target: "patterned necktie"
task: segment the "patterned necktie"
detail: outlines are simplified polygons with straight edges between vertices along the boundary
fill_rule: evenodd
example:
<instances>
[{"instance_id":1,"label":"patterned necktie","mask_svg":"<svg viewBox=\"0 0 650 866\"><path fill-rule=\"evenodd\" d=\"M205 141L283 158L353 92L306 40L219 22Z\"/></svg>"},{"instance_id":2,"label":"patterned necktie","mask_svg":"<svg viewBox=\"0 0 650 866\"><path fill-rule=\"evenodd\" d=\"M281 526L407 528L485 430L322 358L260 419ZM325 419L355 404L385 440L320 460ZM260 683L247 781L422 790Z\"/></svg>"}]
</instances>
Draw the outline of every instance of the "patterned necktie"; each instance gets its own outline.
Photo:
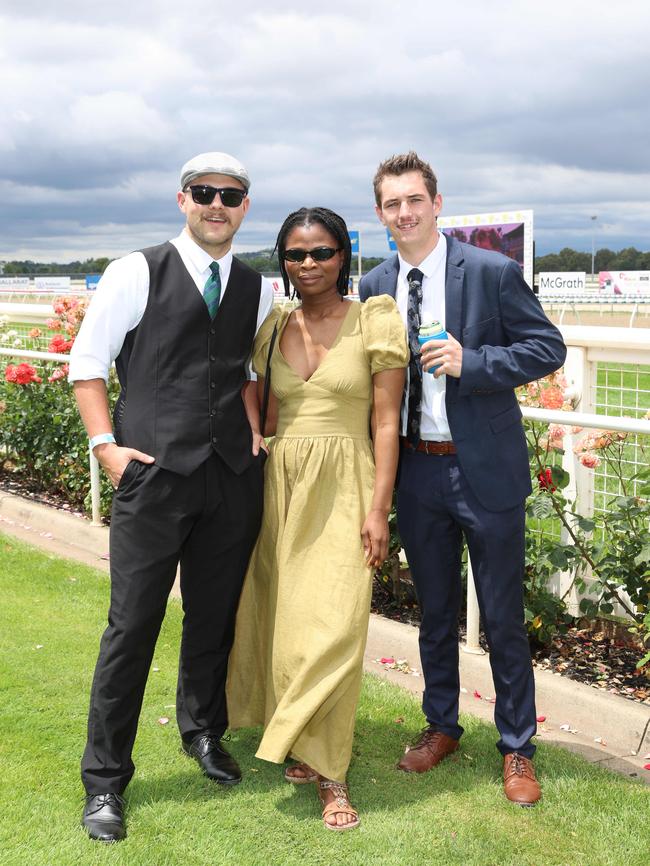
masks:
<instances>
[{"instance_id":1,"label":"patterned necktie","mask_svg":"<svg viewBox=\"0 0 650 866\"><path fill-rule=\"evenodd\" d=\"M407 329L409 345L411 353L409 364L408 412L407 423L407 441L413 445L417 445L420 439L421 404L422 400L422 372L420 360L420 348L418 340L418 335L421 322L422 290L423 273L418 268L414 268L407 274L407 279L409 288L407 310Z\"/></svg>"},{"instance_id":2,"label":"patterned necktie","mask_svg":"<svg viewBox=\"0 0 650 866\"><path fill-rule=\"evenodd\" d=\"M208 309L209 314L212 320L218 309L221 293L221 282L218 262L212 262L210 265L211 274L205 284L203 296Z\"/></svg>"}]
</instances>

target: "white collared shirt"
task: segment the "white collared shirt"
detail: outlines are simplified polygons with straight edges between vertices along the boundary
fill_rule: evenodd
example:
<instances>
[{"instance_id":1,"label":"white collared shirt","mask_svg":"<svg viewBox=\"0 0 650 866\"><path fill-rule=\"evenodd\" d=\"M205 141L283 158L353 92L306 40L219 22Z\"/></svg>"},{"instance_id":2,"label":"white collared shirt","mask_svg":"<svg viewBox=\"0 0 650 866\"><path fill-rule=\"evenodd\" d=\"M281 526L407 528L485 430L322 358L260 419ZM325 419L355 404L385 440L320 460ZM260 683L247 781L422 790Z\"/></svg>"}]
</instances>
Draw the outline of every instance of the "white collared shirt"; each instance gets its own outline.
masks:
<instances>
[{"instance_id":1,"label":"white collared shirt","mask_svg":"<svg viewBox=\"0 0 650 866\"><path fill-rule=\"evenodd\" d=\"M140 323L147 304L149 288L149 268L142 252L134 252L109 264L101 278L70 353L69 380L73 381L100 378L107 380L110 367L121 350L126 335ZM185 230L171 241L178 251L185 267L201 295L210 274L210 264L215 260L192 240ZM273 287L269 280L263 277L256 326L256 332L273 307ZM218 262L222 287L220 303L227 291L232 262L232 252L228 251ZM249 365L249 378L256 378Z\"/></svg>"},{"instance_id":2,"label":"white collared shirt","mask_svg":"<svg viewBox=\"0 0 650 866\"><path fill-rule=\"evenodd\" d=\"M443 233L439 233L437 247L416 267L423 273L421 323L437 320L445 328L445 279L447 242ZM424 440L451 441L451 435L448 423L445 403L446 379L444 375L436 379L432 374L423 371L422 403L420 437ZM399 269L396 292L396 303L406 325L407 321L408 287L407 275L415 266L406 262L398 253ZM408 369L406 398L402 407L401 418L401 434L406 436L408 409Z\"/></svg>"}]
</instances>

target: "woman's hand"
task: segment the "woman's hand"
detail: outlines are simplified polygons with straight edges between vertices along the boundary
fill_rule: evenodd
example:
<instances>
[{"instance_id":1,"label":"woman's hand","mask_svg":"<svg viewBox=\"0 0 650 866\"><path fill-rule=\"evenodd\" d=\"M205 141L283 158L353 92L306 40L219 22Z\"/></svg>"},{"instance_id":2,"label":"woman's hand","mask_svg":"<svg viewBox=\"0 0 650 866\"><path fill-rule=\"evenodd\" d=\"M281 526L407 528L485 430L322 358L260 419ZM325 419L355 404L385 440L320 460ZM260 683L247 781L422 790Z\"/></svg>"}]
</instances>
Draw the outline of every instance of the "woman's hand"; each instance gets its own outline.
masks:
<instances>
[{"instance_id":1,"label":"woman's hand","mask_svg":"<svg viewBox=\"0 0 650 866\"><path fill-rule=\"evenodd\" d=\"M260 450L261 449L265 451L268 456L269 450L264 437L258 432L254 432L252 435L252 452L254 456L257 456Z\"/></svg>"},{"instance_id":2,"label":"woman's hand","mask_svg":"<svg viewBox=\"0 0 650 866\"><path fill-rule=\"evenodd\" d=\"M388 515L381 509L371 509L362 527L361 536L367 566L375 568L379 567L387 557L389 540Z\"/></svg>"}]
</instances>

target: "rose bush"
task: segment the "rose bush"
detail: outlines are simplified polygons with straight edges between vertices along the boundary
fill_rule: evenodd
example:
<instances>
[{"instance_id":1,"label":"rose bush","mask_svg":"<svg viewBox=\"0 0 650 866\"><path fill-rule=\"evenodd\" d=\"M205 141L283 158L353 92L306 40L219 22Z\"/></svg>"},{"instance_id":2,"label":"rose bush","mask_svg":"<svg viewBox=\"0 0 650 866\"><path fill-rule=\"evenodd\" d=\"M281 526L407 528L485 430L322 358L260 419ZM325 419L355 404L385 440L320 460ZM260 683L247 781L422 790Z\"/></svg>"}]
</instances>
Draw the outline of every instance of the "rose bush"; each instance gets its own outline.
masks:
<instances>
[{"instance_id":1,"label":"rose bush","mask_svg":"<svg viewBox=\"0 0 650 866\"><path fill-rule=\"evenodd\" d=\"M527 503L528 518L526 572L526 616L530 633L543 642L550 640L554 633L564 631L568 622L564 600L574 586L584 595L580 603L581 611L588 617L613 614L615 602L624 610L642 639L650 643L650 477L647 448L641 443L637 464L642 468L631 477L625 466L629 464L628 433L570 428L573 435L583 434L572 448L580 463L590 470L605 463L609 476L617 480L619 493L608 497L606 507L587 517L576 512L574 503L566 494L571 479L561 464L568 427L525 422L533 478L537 483ZM562 374L554 374L556 381L547 386L544 381L520 389L520 403L531 406L545 405L544 394L558 386ZM562 598L548 599L545 589L552 574L558 571L569 572L573 580ZM563 399L562 408L571 409L570 402ZM647 664L650 659L648 652L639 664ZM538 531L532 532L534 522L538 522Z\"/></svg>"},{"instance_id":2,"label":"rose bush","mask_svg":"<svg viewBox=\"0 0 650 866\"><path fill-rule=\"evenodd\" d=\"M87 437L78 413L71 385L67 382L68 364L49 362L41 366L40 374L33 365L15 360L6 365L0 384L0 440L3 446L2 461L4 469L37 484L45 491L62 496L75 507L89 509L90 485ZM56 299L53 305L55 315L47 324L47 330L54 332L49 342L49 351L67 355L86 308L86 303L76 297ZM20 338L22 348L36 348L43 335L42 329L34 328L29 332L27 340ZM102 476L102 512L108 514L112 494L110 483ZM11 333L6 322L0 322L0 342L4 334ZM117 396L117 384L113 380L108 385L113 399Z\"/></svg>"}]
</instances>

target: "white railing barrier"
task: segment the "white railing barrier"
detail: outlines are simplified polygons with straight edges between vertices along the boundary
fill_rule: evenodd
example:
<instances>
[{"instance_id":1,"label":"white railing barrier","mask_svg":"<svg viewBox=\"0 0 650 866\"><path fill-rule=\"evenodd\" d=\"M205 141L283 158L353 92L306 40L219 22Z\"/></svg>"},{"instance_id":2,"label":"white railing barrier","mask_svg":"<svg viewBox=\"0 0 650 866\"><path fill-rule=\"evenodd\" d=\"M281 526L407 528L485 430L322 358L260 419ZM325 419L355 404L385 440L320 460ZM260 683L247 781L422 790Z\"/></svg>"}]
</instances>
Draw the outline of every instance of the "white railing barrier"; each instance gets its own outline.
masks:
<instances>
[{"instance_id":1,"label":"white railing barrier","mask_svg":"<svg viewBox=\"0 0 650 866\"><path fill-rule=\"evenodd\" d=\"M625 417L566 411L556 411L522 406L523 419L548 423L557 423L569 427L575 426L650 435L650 420L636 419ZM464 651L471 653L483 653L479 641L480 614L470 561L468 556L467 589L467 625L466 642L463 647ZM573 452L565 449L565 459L573 460ZM573 480L575 473L570 473ZM578 494L577 503L581 502Z\"/></svg>"}]
</instances>

